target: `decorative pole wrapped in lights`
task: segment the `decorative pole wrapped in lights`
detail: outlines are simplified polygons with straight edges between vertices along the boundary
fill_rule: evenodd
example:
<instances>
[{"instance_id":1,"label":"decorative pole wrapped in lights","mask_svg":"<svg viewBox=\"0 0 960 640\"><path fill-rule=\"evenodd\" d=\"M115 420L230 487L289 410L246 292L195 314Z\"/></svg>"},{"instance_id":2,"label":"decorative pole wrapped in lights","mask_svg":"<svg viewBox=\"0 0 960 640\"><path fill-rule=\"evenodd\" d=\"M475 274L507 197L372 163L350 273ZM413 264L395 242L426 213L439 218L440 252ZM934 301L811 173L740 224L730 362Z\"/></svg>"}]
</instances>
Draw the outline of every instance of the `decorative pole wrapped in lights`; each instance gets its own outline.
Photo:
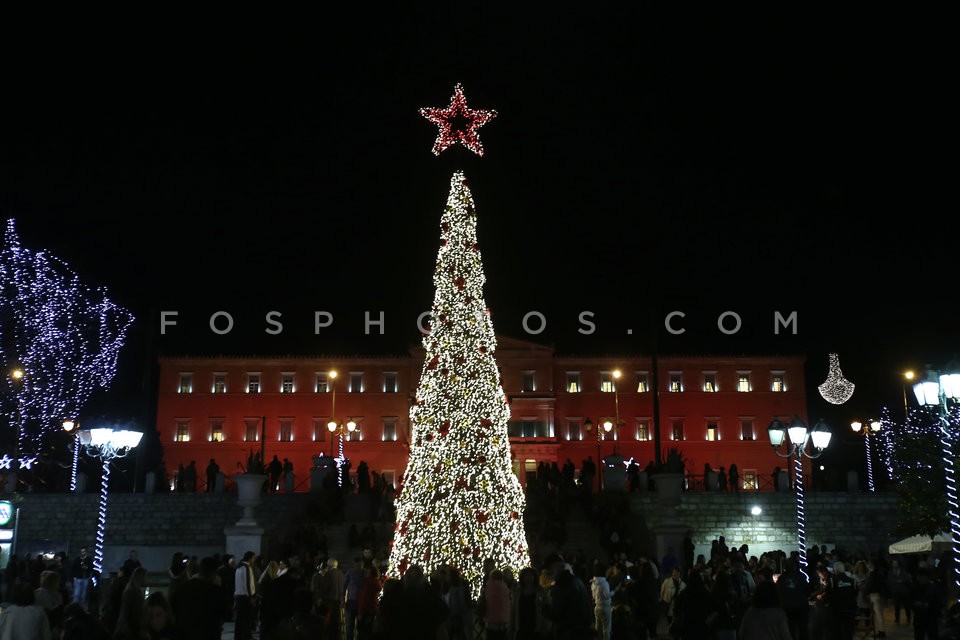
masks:
<instances>
[{"instance_id":1,"label":"decorative pole wrapped in lights","mask_svg":"<svg viewBox=\"0 0 960 640\"><path fill-rule=\"evenodd\" d=\"M939 406L940 435L945 477L953 556L952 578L955 587L960 587L960 519L953 442L956 435L954 426L950 421L950 413L948 401L960 399L960 366L950 365L951 371L942 374L928 369L926 380L916 383L913 388L919 404L927 406Z\"/></svg>"},{"instance_id":2,"label":"decorative pole wrapped in lights","mask_svg":"<svg viewBox=\"0 0 960 640\"><path fill-rule=\"evenodd\" d=\"M616 428L619 429L620 422L619 417L618 381L621 376L619 369L612 372L613 381L612 388L615 395L615 400L616 422L613 422L608 419L601 422L596 428L597 450L597 460L598 492L604 489L604 473L606 468L601 453L601 444L604 432L608 434ZM589 431L595 427L591 420L587 418L584 423L584 430ZM617 453L616 442L614 443L614 453ZM604 388L603 391L608 391L608 388Z\"/></svg>"},{"instance_id":3,"label":"decorative pole wrapped in lights","mask_svg":"<svg viewBox=\"0 0 960 640\"><path fill-rule=\"evenodd\" d=\"M338 486L343 487L343 472L342 470L346 463L346 459L344 455L344 433L345 429L351 433L356 430L357 426L355 421L349 420L345 423L337 423L335 413L336 383L337 371L330 371L329 376L331 383L332 398L331 419L328 423L327 426L331 434L331 456L333 456L333 434L339 432L339 448L337 456L334 459L336 460L338 475Z\"/></svg>"},{"instance_id":4,"label":"decorative pole wrapped in lights","mask_svg":"<svg viewBox=\"0 0 960 640\"><path fill-rule=\"evenodd\" d=\"M854 420L850 426L855 433L863 435L865 444L866 458L866 467L869 491L875 493L875 486L873 477L871 447L870 446L870 434L879 432L881 428L881 422L878 420L872 420L867 425L858 420Z\"/></svg>"},{"instance_id":5,"label":"decorative pole wrapped in lights","mask_svg":"<svg viewBox=\"0 0 960 640\"><path fill-rule=\"evenodd\" d=\"M77 430L79 427L79 423L71 419L63 421L63 431L74 436L74 442L72 462L71 472L70 491L74 493L77 489L77 476L80 446L80 439Z\"/></svg>"},{"instance_id":6,"label":"decorative pole wrapped in lights","mask_svg":"<svg viewBox=\"0 0 960 640\"><path fill-rule=\"evenodd\" d=\"M139 444L143 434L139 431L125 429L103 428L82 429L77 432L77 440L88 454L101 459L103 468L94 561L95 576L99 577L102 573L105 530L107 511L107 500L111 465L111 461L117 458L123 457L132 451Z\"/></svg>"},{"instance_id":7,"label":"decorative pole wrapped in lights","mask_svg":"<svg viewBox=\"0 0 960 640\"><path fill-rule=\"evenodd\" d=\"M795 416L787 428L776 418L769 424L768 431L771 444L776 454L784 458L794 458L797 522L800 571L809 579L806 569L807 564L806 547L803 476L802 465L804 457L811 459L818 458L828 446L832 435L827 424L822 419L810 430L800 416Z\"/></svg>"}]
</instances>

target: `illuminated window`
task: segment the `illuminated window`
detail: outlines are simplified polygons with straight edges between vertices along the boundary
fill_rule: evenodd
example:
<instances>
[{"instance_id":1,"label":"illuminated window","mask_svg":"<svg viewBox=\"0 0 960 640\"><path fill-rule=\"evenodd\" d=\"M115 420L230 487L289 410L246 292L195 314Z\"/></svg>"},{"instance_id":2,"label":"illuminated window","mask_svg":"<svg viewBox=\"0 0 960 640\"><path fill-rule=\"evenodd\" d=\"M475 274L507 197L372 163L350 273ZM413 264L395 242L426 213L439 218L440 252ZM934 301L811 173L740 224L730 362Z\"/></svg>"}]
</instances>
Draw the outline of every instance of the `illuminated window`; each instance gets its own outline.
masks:
<instances>
[{"instance_id":1,"label":"illuminated window","mask_svg":"<svg viewBox=\"0 0 960 640\"><path fill-rule=\"evenodd\" d=\"M364 382L363 380L364 376L363 372L350 372L349 377L349 386L348 391L352 393L359 393L364 391Z\"/></svg>"},{"instance_id":2,"label":"illuminated window","mask_svg":"<svg viewBox=\"0 0 960 640\"><path fill-rule=\"evenodd\" d=\"M756 469L745 469L742 473L741 477L742 485L742 489L747 490L759 490L759 485L757 471Z\"/></svg>"},{"instance_id":3,"label":"illuminated window","mask_svg":"<svg viewBox=\"0 0 960 640\"><path fill-rule=\"evenodd\" d=\"M190 438L189 433L189 423L186 421L177 421L176 425L175 442L189 442Z\"/></svg>"},{"instance_id":4,"label":"illuminated window","mask_svg":"<svg viewBox=\"0 0 960 640\"><path fill-rule=\"evenodd\" d=\"M582 440L582 431L581 422L578 420L570 420L567 424L568 434L567 441L578 441Z\"/></svg>"},{"instance_id":5,"label":"illuminated window","mask_svg":"<svg viewBox=\"0 0 960 640\"><path fill-rule=\"evenodd\" d=\"M577 393L581 391L580 372L566 372L566 388L569 393Z\"/></svg>"},{"instance_id":6,"label":"illuminated window","mask_svg":"<svg viewBox=\"0 0 960 640\"><path fill-rule=\"evenodd\" d=\"M684 423L681 421L672 421L672 439L676 441L680 441L684 440Z\"/></svg>"},{"instance_id":7,"label":"illuminated window","mask_svg":"<svg viewBox=\"0 0 960 640\"><path fill-rule=\"evenodd\" d=\"M245 428L245 442L254 442L259 441L261 422L260 418L248 418L244 420Z\"/></svg>"},{"instance_id":8,"label":"illuminated window","mask_svg":"<svg viewBox=\"0 0 960 640\"><path fill-rule=\"evenodd\" d=\"M384 372L383 377L383 391L386 393L396 393L398 389L398 377L397 372Z\"/></svg>"},{"instance_id":9,"label":"illuminated window","mask_svg":"<svg viewBox=\"0 0 960 640\"><path fill-rule=\"evenodd\" d=\"M388 442L395 442L397 439L397 423L398 419L395 417L383 418L383 441Z\"/></svg>"},{"instance_id":10,"label":"illuminated window","mask_svg":"<svg viewBox=\"0 0 960 640\"><path fill-rule=\"evenodd\" d=\"M637 393L645 393L650 391L649 380L647 372L637 372Z\"/></svg>"},{"instance_id":11,"label":"illuminated window","mask_svg":"<svg viewBox=\"0 0 960 640\"><path fill-rule=\"evenodd\" d=\"M222 420L215 420L211 422L211 429L210 442L224 442L224 435L223 424Z\"/></svg>"},{"instance_id":12,"label":"illuminated window","mask_svg":"<svg viewBox=\"0 0 960 640\"><path fill-rule=\"evenodd\" d=\"M714 372L704 372L703 391L706 392L717 392L717 374Z\"/></svg>"},{"instance_id":13,"label":"illuminated window","mask_svg":"<svg viewBox=\"0 0 960 640\"><path fill-rule=\"evenodd\" d=\"M718 427L716 422L708 422L706 432L706 441L717 441L719 438Z\"/></svg>"},{"instance_id":14,"label":"illuminated window","mask_svg":"<svg viewBox=\"0 0 960 640\"><path fill-rule=\"evenodd\" d=\"M247 393L260 393L260 373L248 373Z\"/></svg>"},{"instance_id":15,"label":"illuminated window","mask_svg":"<svg viewBox=\"0 0 960 640\"><path fill-rule=\"evenodd\" d=\"M671 372L669 375L669 383L668 390L675 393L684 391L683 390L682 374L679 372Z\"/></svg>"},{"instance_id":16,"label":"illuminated window","mask_svg":"<svg viewBox=\"0 0 960 640\"><path fill-rule=\"evenodd\" d=\"M315 393L326 393L330 391L329 385L328 374L325 372L321 373L317 372L315 379Z\"/></svg>"},{"instance_id":17,"label":"illuminated window","mask_svg":"<svg viewBox=\"0 0 960 640\"><path fill-rule=\"evenodd\" d=\"M226 378L226 374L222 373L214 373L212 392L215 393L226 393L227 389Z\"/></svg>"},{"instance_id":18,"label":"illuminated window","mask_svg":"<svg viewBox=\"0 0 960 640\"><path fill-rule=\"evenodd\" d=\"M774 392L785 392L786 390L785 377L784 373L780 372L775 372L772 374L771 389Z\"/></svg>"},{"instance_id":19,"label":"illuminated window","mask_svg":"<svg viewBox=\"0 0 960 640\"><path fill-rule=\"evenodd\" d=\"M294 439L293 420L288 418L286 419L280 419L279 426L279 433L278 440L282 442L292 442Z\"/></svg>"},{"instance_id":20,"label":"illuminated window","mask_svg":"<svg viewBox=\"0 0 960 640\"><path fill-rule=\"evenodd\" d=\"M636 439L640 441L648 441L650 438L650 434L649 421L646 419L642 419L636 421Z\"/></svg>"},{"instance_id":21,"label":"illuminated window","mask_svg":"<svg viewBox=\"0 0 960 640\"><path fill-rule=\"evenodd\" d=\"M750 441L754 440L754 427L752 419L741 419L740 423L741 425L741 440Z\"/></svg>"},{"instance_id":22,"label":"illuminated window","mask_svg":"<svg viewBox=\"0 0 960 640\"><path fill-rule=\"evenodd\" d=\"M295 390L294 377L294 373L282 373L281 376L281 393L293 393Z\"/></svg>"},{"instance_id":23,"label":"illuminated window","mask_svg":"<svg viewBox=\"0 0 960 640\"><path fill-rule=\"evenodd\" d=\"M536 390L535 379L535 371L522 371L522 392L532 392Z\"/></svg>"},{"instance_id":24,"label":"illuminated window","mask_svg":"<svg viewBox=\"0 0 960 640\"><path fill-rule=\"evenodd\" d=\"M737 372L737 392L748 392L752 391L750 379L750 372Z\"/></svg>"},{"instance_id":25,"label":"illuminated window","mask_svg":"<svg viewBox=\"0 0 960 640\"><path fill-rule=\"evenodd\" d=\"M193 373L179 373L179 380L178 393L192 393Z\"/></svg>"},{"instance_id":26,"label":"illuminated window","mask_svg":"<svg viewBox=\"0 0 960 640\"><path fill-rule=\"evenodd\" d=\"M613 373L609 371L600 371L600 388L601 392L614 392L616 389Z\"/></svg>"},{"instance_id":27,"label":"illuminated window","mask_svg":"<svg viewBox=\"0 0 960 640\"><path fill-rule=\"evenodd\" d=\"M321 442L325 441L328 430L327 425L330 421L330 418L326 417L315 417L312 421L312 442Z\"/></svg>"}]
</instances>

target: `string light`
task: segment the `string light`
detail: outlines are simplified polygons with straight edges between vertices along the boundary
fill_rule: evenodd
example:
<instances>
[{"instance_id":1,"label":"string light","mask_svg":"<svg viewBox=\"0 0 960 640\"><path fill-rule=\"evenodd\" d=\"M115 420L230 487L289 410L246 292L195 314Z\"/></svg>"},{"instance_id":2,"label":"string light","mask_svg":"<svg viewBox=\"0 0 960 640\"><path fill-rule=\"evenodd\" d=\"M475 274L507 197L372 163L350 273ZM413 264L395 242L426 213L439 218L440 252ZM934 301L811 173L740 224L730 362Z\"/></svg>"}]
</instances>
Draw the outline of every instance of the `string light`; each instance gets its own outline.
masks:
<instances>
[{"instance_id":1,"label":"string light","mask_svg":"<svg viewBox=\"0 0 960 640\"><path fill-rule=\"evenodd\" d=\"M80 439L74 436L74 448L71 472L70 491L75 493L77 485L77 475L80 447Z\"/></svg>"},{"instance_id":2,"label":"string light","mask_svg":"<svg viewBox=\"0 0 960 640\"><path fill-rule=\"evenodd\" d=\"M94 569L96 577L102 575L103 558L103 554L107 513L107 501L111 463L109 459L104 458L102 462L103 470L101 485L101 493L98 511L98 520L96 537L95 552L93 562Z\"/></svg>"},{"instance_id":3,"label":"string light","mask_svg":"<svg viewBox=\"0 0 960 640\"><path fill-rule=\"evenodd\" d=\"M830 403L839 405L848 401L852 396L854 391L855 385L851 382L845 379L840 368L838 355L832 352L829 356L829 368L827 380L818 387L818 389L822 397Z\"/></svg>"},{"instance_id":4,"label":"string light","mask_svg":"<svg viewBox=\"0 0 960 640\"><path fill-rule=\"evenodd\" d=\"M494 356L496 342L492 321L482 295L485 278L476 236L476 218L472 196L462 172L456 172L451 179L449 196L441 222L441 240L433 280L436 289L430 324L424 336L425 360L410 415L411 443L408 464L396 506L397 519L387 575L401 577L412 564L422 566L426 574L444 564L456 566L470 586L473 599L479 596L483 579L483 562L489 558L500 568L517 572L531 563L523 523L525 496L512 468L508 428L510 413Z\"/></svg>"},{"instance_id":5,"label":"string light","mask_svg":"<svg viewBox=\"0 0 960 640\"><path fill-rule=\"evenodd\" d=\"M809 583L809 576L806 571L807 563L807 553L806 548L804 494L802 462L804 456L797 454L794 459L796 498L796 514L798 538L799 564L799 570L806 577Z\"/></svg>"},{"instance_id":6,"label":"string light","mask_svg":"<svg viewBox=\"0 0 960 640\"><path fill-rule=\"evenodd\" d=\"M440 128L432 150L434 155L438 155L447 148L459 142L479 156L483 156L483 148L478 135L478 129L496 117L497 112L493 110L477 110L468 108L461 84L457 84L449 106L445 108L420 108L419 113Z\"/></svg>"},{"instance_id":7,"label":"string light","mask_svg":"<svg viewBox=\"0 0 960 640\"><path fill-rule=\"evenodd\" d=\"M24 371L11 396L13 401L5 403L3 411L12 423L18 423L18 451L21 455L39 452L45 438L60 430L64 416L76 416L96 388L107 388L115 376L118 355L133 319L132 314L109 300L103 287L92 289L84 285L66 263L45 252L35 252L23 247L15 230L14 219L9 219L6 226L3 248L0 252L0 310L4 318L0 340L0 359L7 369L15 364Z\"/></svg>"}]
</instances>

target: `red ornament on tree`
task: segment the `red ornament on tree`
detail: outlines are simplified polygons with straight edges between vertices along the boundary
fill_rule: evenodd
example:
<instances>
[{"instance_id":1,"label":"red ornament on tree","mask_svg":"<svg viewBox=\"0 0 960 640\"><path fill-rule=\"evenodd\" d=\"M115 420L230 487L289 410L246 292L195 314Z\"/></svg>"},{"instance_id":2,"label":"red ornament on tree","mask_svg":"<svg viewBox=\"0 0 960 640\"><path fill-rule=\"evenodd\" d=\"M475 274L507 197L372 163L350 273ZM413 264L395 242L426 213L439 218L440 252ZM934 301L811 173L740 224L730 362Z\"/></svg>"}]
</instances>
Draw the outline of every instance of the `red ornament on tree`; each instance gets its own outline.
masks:
<instances>
[{"instance_id":1,"label":"red ornament on tree","mask_svg":"<svg viewBox=\"0 0 960 640\"><path fill-rule=\"evenodd\" d=\"M450 105L445 108L420 108L419 113L440 128L432 150L434 155L438 155L447 148L459 142L479 156L483 156L483 148L478 135L478 129L496 117L497 113L493 110L477 110L468 108L463 92L462 85L458 83L455 87Z\"/></svg>"}]
</instances>

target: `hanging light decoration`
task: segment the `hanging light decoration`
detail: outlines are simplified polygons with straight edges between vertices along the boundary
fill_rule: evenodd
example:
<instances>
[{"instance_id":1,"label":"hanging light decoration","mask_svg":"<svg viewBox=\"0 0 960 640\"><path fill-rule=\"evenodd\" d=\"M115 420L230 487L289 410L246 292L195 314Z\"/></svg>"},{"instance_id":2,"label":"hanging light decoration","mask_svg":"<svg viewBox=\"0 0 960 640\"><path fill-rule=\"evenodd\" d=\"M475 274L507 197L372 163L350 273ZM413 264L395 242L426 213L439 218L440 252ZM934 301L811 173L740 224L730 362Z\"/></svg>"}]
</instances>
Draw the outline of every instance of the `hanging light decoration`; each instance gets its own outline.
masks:
<instances>
[{"instance_id":1,"label":"hanging light decoration","mask_svg":"<svg viewBox=\"0 0 960 640\"><path fill-rule=\"evenodd\" d=\"M838 405L843 404L851 398L855 388L855 384L844 378L840 368L838 354L832 352L829 356L829 369L827 378L818 388L819 392L824 399L830 403Z\"/></svg>"}]
</instances>

